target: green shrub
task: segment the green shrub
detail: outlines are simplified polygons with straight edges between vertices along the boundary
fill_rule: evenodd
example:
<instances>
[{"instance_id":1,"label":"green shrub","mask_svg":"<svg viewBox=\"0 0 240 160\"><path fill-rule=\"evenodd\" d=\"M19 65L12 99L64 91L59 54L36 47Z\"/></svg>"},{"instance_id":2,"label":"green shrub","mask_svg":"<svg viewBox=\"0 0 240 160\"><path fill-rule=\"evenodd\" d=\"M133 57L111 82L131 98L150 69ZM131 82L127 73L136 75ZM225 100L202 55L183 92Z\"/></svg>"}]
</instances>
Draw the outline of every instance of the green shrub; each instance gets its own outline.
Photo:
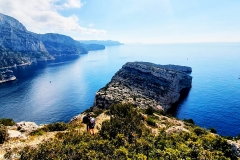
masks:
<instances>
[{"instance_id":1,"label":"green shrub","mask_svg":"<svg viewBox=\"0 0 240 160\"><path fill-rule=\"evenodd\" d=\"M151 107L148 107L145 112L145 113L149 115L153 115L154 111L155 110Z\"/></svg>"},{"instance_id":2,"label":"green shrub","mask_svg":"<svg viewBox=\"0 0 240 160\"><path fill-rule=\"evenodd\" d=\"M154 119L150 117L149 116L146 120L147 124L151 126L156 127L156 123Z\"/></svg>"},{"instance_id":3,"label":"green shrub","mask_svg":"<svg viewBox=\"0 0 240 160\"><path fill-rule=\"evenodd\" d=\"M211 133L217 133L216 129L215 129L212 127L209 129Z\"/></svg>"},{"instance_id":4,"label":"green shrub","mask_svg":"<svg viewBox=\"0 0 240 160\"><path fill-rule=\"evenodd\" d=\"M34 136L35 135L39 135L37 136L43 135L45 131L41 128L36 130L35 130L30 133L30 135Z\"/></svg>"},{"instance_id":5,"label":"green shrub","mask_svg":"<svg viewBox=\"0 0 240 160\"><path fill-rule=\"evenodd\" d=\"M194 125L195 124L193 119L184 119L183 121Z\"/></svg>"},{"instance_id":6,"label":"green shrub","mask_svg":"<svg viewBox=\"0 0 240 160\"><path fill-rule=\"evenodd\" d=\"M0 124L2 124L6 126L13 126L15 123L13 119L7 118L1 118L0 120Z\"/></svg>"},{"instance_id":7,"label":"green shrub","mask_svg":"<svg viewBox=\"0 0 240 160\"><path fill-rule=\"evenodd\" d=\"M68 129L68 125L66 123L62 122L56 122L58 123L49 124L46 126L44 126L48 129L47 130L51 132L52 131L63 131L67 129Z\"/></svg>"},{"instance_id":8,"label":"green shrub","mask_svg":"<svg viewBox=\"0 0 240 160\"><path fill-rule=\"evenodd\" d=\"M207 133L206 129L201 128L199 127L195 127L193 131L194 131L194 134L195 132L197 136L200 136Z\"/></svg>"},{"instance_id":9,"label":"green shrub","mask_svg":"<svg viewBox=\"0 0 240 160\"><path fill-rule=\"evenodd\" d=\"M4 142L8 137L7 129L6 126L5 126L1 124L0 125L0 144L3 144Z\"/></svg>"},{"instance_id":10,"label":"green shrub","mask_svg":"<svg viewBox=\"0 0 240 160\"><path fill-rule=\"evenodd\" d=\"M92 112L95 114L92 116L96 117L103 113L105 110L103 109L98 109Z\"/></svg>"},{"instance_id":11,"label":"green shrub","mask_svg":"<svg viewBox=\"0 0 240 160\"><path fill-rule=\"evenodd\" d=\"M137 112L136 108L135 110L135 105L129 104L124 104L118 103L120 104L115 104L110 107L110 109L109 113L111 118L110 117L110 121L106 121L102 123L102 128L100 132L100 135L105 138L113 138L115 139L118 134L123 134L125 138L126 141L131 143L134 138L134 134L135 135L138 137L140 137L142 135L143 123L141 122L142 118L141 114Z\"/></svg>"},{"instance_id":12,"label":"green shrub","mask_svg":"<svg viewBox=\"0 0 240 160\"><path fill-rule=\"evenodd\" d=\"M43 135L45 131L46 132L61 131L67 130L69 127L67 126L69 125L63 122L58 122L56 123L49 124L43 127L38 129L31 132L30 135Z\"/></svg>"}]
</instances>

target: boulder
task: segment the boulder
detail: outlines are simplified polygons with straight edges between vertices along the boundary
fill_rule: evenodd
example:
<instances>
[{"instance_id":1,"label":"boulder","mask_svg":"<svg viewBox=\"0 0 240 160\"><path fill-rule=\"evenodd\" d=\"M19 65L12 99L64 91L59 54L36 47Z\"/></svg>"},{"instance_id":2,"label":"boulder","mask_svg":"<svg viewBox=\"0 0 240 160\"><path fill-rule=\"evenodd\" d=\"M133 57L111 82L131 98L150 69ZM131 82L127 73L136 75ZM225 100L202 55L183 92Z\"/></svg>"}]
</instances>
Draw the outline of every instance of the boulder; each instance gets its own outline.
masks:
<instances>
[{"instance_id":1,"label":"boulder","mask_svg":"<svg viewBox=\"0 0 240 160\"><path fill-rule=\"evenodd\" d=\"M28 133L33 132L31 131L35 130L39 128L37 124L33 122L26 122L22 121L24 122L19 122L14 125L16 126L18 131Z\"/></svg>"}]
</instances>

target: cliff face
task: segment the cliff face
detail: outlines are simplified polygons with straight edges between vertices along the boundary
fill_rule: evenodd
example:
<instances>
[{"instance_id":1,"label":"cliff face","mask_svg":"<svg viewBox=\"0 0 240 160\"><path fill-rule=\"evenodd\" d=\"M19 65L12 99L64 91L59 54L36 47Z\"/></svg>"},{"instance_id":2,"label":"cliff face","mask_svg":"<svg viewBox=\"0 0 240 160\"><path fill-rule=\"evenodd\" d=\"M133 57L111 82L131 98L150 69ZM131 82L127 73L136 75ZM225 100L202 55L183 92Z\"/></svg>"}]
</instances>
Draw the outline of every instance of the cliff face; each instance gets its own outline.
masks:
<instances>
[{"instance_id":1,"label":"cliff face","mask_svg":"<svg viewBox=\"0 0 240 160\"><path fill-rule=\"evenodd\" d=\"M145 108L149 106L158 109L166 111L180 98L180 90L187 88L191 88L192 77L187 74L192 71L190 67L171 65L158 65L150 63L144 62L129 62L124 65L113 77L111 81L103 88L98 91L95 98L94 107L101 108L108 108L112 103L121 102L129 102L135 104L140 107Z\"/></svg>"},{"instance_id":2,"label":"cliff face","mask_svg":"<svg viewBox=\"0 0 240 160\"><path fill-rule=\"evenodd\" d=\"M31 64L34 60L34 62L42 60L49 60L54 58L50 55L49 55L44 45L40 39L39 35L36 34L28 31L27 30L20 22L13 18L0 13L0 68L4 67L8 67L12 66L17 65Z\"/></svg>"},{"instance_id":3,"label":"cliff face","mask_svg":"<svg viewBox=\"0 0 240 160\"><path fill-rule=\"evenodd\" d=\"M2 14L0 12L0 43L3 49L4 48L13 51L19 51L26 52L24 51L37 52L44 52L46 53L47 51L40 39L38 34L33 33L26 30L26 29L20 22L13 18Z\"/></svg>"}]
</instances>

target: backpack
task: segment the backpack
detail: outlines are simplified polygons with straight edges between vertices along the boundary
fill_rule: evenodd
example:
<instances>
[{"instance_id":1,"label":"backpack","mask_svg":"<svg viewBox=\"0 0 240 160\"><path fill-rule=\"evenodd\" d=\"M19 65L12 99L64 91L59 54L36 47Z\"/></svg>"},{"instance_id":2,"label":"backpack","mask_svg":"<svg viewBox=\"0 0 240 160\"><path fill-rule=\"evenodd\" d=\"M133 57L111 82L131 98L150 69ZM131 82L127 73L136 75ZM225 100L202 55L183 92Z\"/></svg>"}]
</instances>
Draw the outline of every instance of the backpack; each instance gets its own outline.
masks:
<instances>
[{"instance_id":1,"label":"backpack","mask_svg":"<svg viewBox=\"0 0 240 160\"><path fill-rule=\"evenodd\" d=\"M91 126L95 126L95 119L91 117L90 120L90 124Z\"/></svg>"},{"instance_id":2,"label":"backpack","mask_svg":"<svg viewBox=\"0 0 240 160\"><path fill-rule=\"evenodd\" d=\"M85 124L89 123L88 122L88 116L84 116L83 119L82 123L83 122Z\"/></svg>"}]
</instances>

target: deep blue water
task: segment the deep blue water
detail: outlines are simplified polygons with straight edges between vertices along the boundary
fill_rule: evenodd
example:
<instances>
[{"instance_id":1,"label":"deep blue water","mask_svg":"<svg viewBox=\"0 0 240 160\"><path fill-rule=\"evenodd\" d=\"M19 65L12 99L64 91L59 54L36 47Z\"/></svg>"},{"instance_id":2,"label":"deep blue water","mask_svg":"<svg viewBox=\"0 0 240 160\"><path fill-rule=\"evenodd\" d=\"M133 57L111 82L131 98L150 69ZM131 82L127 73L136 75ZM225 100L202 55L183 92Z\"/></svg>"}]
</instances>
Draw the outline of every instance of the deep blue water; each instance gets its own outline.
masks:
<instances>
[{"instance_id":1,"label":"deep blue water","mask_svg":"<svg viewBox=\"0 0 240 160\"><path fill-rule=\"evenodd\" d=\"M176 116L181 119L188 118L192 118L196 124L206 128L214 127L220 135L228 135L235 136L240 134L240 47L240 43L204 43L200 44L173 44L151 45L127 45L108 47L104 50L98 51L93 51L79 57L78 59L61 62L61 60L47 63L41 63L36 65L20 67L14 69L14 73L17 77L16 81L3 84L0 84L0 117L12 118L16 121L33 121L39 124L61 121L67 122L74 116L92 106L94 100L95 92L102 88L121 67L125 63L131 61L147 61L159 64L175 64L189 66L193 69L192 75L193 77L192 87L187 97L177 109Z\"/></svg>"}]
</instances>

